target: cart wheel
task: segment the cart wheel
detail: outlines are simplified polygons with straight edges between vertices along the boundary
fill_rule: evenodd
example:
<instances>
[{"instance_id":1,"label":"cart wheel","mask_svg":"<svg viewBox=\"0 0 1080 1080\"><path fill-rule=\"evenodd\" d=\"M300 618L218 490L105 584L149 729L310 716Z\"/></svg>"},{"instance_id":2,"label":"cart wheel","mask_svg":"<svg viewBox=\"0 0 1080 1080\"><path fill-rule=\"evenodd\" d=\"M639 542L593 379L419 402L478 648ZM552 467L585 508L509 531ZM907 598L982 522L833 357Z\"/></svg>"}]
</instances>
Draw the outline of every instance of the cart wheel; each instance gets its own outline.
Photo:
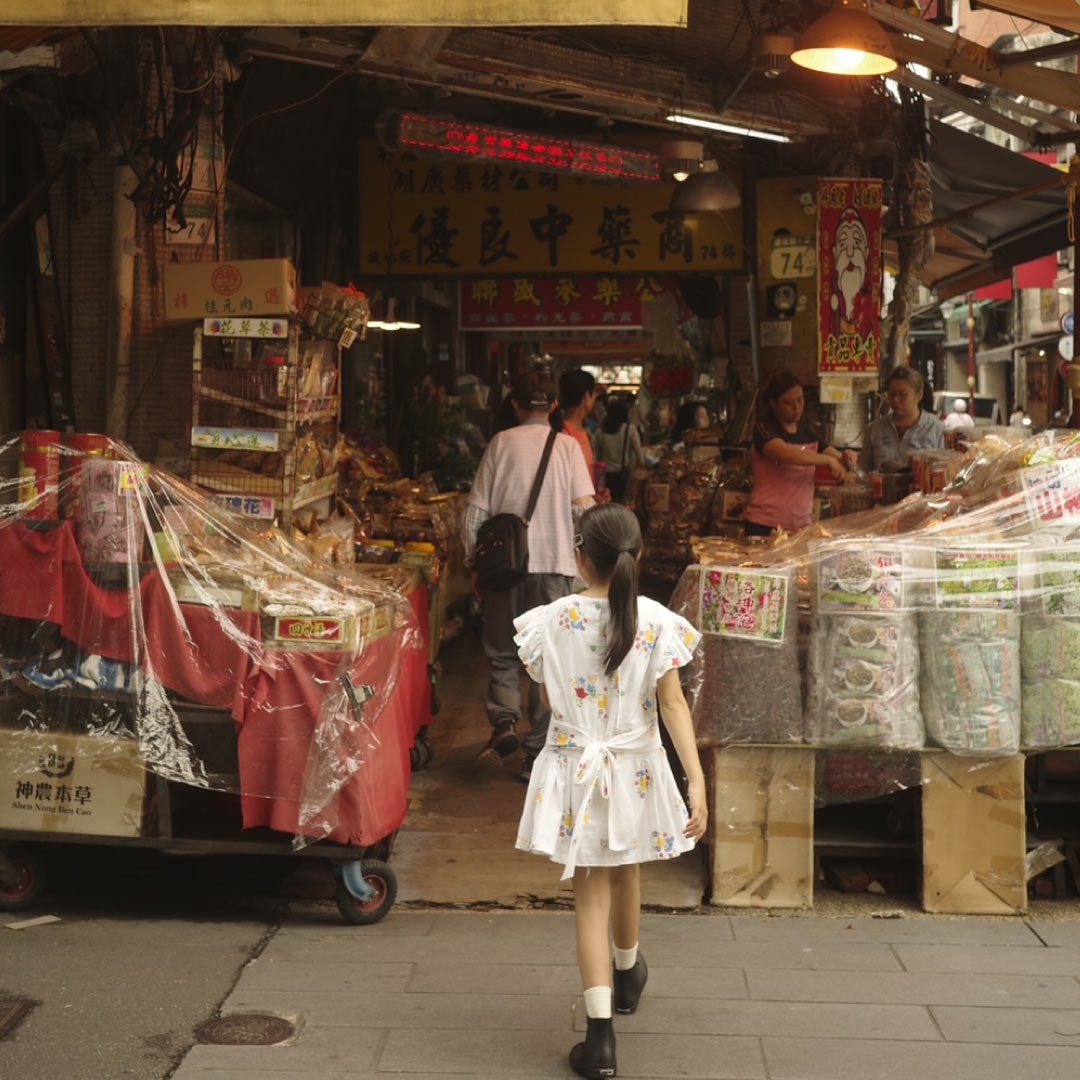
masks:
<instances>
[{"instance_id":1,"label":"cart wheel","mask_svg":"<svg viewBox=\"0 0 1080 1080\"><path fill-rule=\"evenodd\" d=\"M435 751L429 739L425 736L420 736L417 741L421 749L423 756L421 767L424 768L431 764L435 757Z\"/></svg>"},{"instance_id":2,"label":"cart wheel","mask_svg":"<svg viewBox=\"0 0 1080 1080\"><path fill-rule=\"evenodd\" d=\"M337 888L337 904L342 915L347 922L354 925L369 925L381 920L389 911L395 901L397 893L396 875L390 866L378 860L362 860L362 872L364 884L373 891L368 900L360 901L350 892L343 878L339 878Z\"/></svg>"},{"instance_id":3,"label":"cart wheel","mask_svg":"<svg viewBox=\"0 0 1080 1080\"><path fill-rule=\"evenodd\" d=\"M13 872L13 879L6 882L0 881L0 910L9 911L20 910L30 906L41 894L45 885L45 876L44 867L40 859L20 850L12 850L7 853L7 860Z\"/></svg>"}]
</instances>

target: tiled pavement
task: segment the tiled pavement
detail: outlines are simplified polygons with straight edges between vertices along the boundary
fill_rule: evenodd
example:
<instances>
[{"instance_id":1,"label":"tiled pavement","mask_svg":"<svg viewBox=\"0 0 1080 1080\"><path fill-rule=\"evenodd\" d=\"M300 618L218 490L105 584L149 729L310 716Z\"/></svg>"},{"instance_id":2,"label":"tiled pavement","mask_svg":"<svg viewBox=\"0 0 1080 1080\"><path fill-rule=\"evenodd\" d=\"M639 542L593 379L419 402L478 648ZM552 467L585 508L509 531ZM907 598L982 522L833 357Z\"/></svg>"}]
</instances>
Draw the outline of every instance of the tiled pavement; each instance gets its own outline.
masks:
<instances>
[{"instance_id":1,"label":"tiled pavement","mask_svg":"<svg viewBox=\"0 0 1080 1080\"><path fill-rule=\"evenodd\" d=\"M1080 1074L1080 923L1048 923L1031 920L820 918L685 914L645 916L641 941L652 975L638 1014L616 1019L619 1076L658 1080L680 1077L726 1080L1012 1080ZM269 1012L295 1019L299 1032L289 1045L270 1047L193 1047L173 1080L307 1080L348 1077L442 1080L504 1076L524 1080L572 1076L565 1055L584 1025L574 957L572 916L564 913L397 911L367 929L297 920L284 924L244 971L221 1013Z\"/></svg>"}]
</instances>

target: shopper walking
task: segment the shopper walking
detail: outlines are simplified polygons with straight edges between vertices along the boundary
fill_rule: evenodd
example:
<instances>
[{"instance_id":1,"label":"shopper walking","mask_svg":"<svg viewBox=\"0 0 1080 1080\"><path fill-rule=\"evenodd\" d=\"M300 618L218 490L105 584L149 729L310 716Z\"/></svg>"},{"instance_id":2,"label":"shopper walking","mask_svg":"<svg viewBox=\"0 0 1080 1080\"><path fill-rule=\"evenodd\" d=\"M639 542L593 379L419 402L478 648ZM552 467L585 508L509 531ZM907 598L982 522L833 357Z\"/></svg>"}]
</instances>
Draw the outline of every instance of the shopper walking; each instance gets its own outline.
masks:
<instances>
[{"instance_id":1,"label":"shopper walking","mask_svg":"<svg viewBox=\"0 0 1080 1080\"><path fill-rule=\"evenodd\" d=\"M612 400L609 404L603 425L593 436L593 447L596 461L605 463L606 485L614 502L624 502L629 480L633 467L645 463L639 434L636 427L629 422L629 411L624 401Z\"/></svg>"},{"instance_id":2,"label":"shopper walking","mask_svg":"<svg viewBox=\"0 0 1080 1080\"><path fill-rule=\"evenodd\" d=\"M596 398L596 381L592 374L579 368L572 368L563 372L559 379L558 403L562 413L562 431L574 438L580 447L591 477L595 484L594 455L590 438L585 426L585 419L592 411Z\"/></svg>"},{"instance_id":3,"label":"shopper walking","mask_svg":"<svg viewBox=\"0 0 1080 1080\"><path fill-rule=\"evenodd\" d=\"M688 662L701 636L687 622L658 603L638 595L637 568L643 541L636 516L618 504L596 505L581 516L576 544L578 572L588 586L584 592L529 611L515 620L520 657L532 679L543 685L554 713L545 745L534 767L515 846L565 864L563 879L573 878L578 954L587 1018L586 1038L569 1052L571 1068L585 1077L615 1077L617 1065L612 1012L634 1013L647 979L647 966L637 947L640 912L639 863L674 857L692 848L705 832L707 816L705 785L689 711L676 670ZM689 813L681 796L660 740L658 721L661 715L689 782ZM614 971L609 936L614 942Z\"/></svg>"},{"instance_id":4,"label":"shopper walking","mask_svg":"<svg viewBox=\"0 0 1080 1080\"><path fill-rule=\"evenodd\" d=\"M522 743L516 728L521 716L521 664L514 642L513 618L536 606L569 594L575 578L574 517L593 504L593 485L577 443L566 434L556 434L528 531L528 572L520 583L504 590L478 589L475 573L474 584L482 603L482 636L490 672L486 706L493 733L482 754L499 761L511 756ZM556 401L552 382L532 375L520 381L513 392L513 405L519 423L495 435L483 453L466 507L462 530L466 564L471 566L479 528L488 518L505 512L525 517L529 497L551 431L549 417ZM550 713L535 685L530 684L528 708L531 730L524 739L525 755L522 778L527 778L534 758L544 744Z\"/></svg>"}]
</instances>

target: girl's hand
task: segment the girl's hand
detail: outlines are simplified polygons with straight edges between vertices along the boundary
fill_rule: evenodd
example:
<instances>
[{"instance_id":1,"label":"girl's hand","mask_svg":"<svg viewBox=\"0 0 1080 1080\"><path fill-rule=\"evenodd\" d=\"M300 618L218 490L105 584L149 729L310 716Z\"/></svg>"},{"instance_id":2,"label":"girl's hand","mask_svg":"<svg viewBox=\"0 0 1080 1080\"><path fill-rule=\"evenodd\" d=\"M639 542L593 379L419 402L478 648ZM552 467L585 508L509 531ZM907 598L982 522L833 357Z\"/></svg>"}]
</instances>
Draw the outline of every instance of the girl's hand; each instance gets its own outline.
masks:
<instances>
[{"instance_id":1,"label":"girl's hand","mask_svg":"<svg viewBox=\"0 0 1080 1080\"><path fill-rule=\"evenodd\" d=\"M701 839L706 832L708 816L706 790L704 778L700 777L689 784L690 817L684 832L686 836L696 841Z\"/></svg>"},{"instance_id":2,"label":"girl's hand","mask_svg":"<svg viewBox=\"0 0 1080 1080\"><path fill-rule=\"evenodd\" d=\"M842 460L830 457L827 457L827 464L833 476L842 481L847 478L847 471Z\"/></svg>"}]
</instances>

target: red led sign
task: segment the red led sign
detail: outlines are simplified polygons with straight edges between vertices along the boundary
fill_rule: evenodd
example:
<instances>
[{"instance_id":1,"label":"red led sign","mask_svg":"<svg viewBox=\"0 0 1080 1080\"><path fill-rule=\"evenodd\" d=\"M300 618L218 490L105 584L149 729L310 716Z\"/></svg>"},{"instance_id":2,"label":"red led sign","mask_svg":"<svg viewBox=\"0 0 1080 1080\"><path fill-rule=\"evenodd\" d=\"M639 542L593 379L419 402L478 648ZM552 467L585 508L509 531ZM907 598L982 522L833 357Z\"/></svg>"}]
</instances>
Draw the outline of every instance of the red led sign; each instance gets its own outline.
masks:
<instances>
[{"instance_id":1,"label":"red led sign","mask_svg":"<svg viewBox=\"0 0 1080 1080\"><path fill-rule=\"evenodd\" d=\"M632 180L640 182L660 182L660 159L656 154L612 146L551 137L413 114L402 114L398 120L396 148L448 155L459 155L470 160L496 160L543 171L568 173L603 180Z\"/></svg>"}]
</instances>

